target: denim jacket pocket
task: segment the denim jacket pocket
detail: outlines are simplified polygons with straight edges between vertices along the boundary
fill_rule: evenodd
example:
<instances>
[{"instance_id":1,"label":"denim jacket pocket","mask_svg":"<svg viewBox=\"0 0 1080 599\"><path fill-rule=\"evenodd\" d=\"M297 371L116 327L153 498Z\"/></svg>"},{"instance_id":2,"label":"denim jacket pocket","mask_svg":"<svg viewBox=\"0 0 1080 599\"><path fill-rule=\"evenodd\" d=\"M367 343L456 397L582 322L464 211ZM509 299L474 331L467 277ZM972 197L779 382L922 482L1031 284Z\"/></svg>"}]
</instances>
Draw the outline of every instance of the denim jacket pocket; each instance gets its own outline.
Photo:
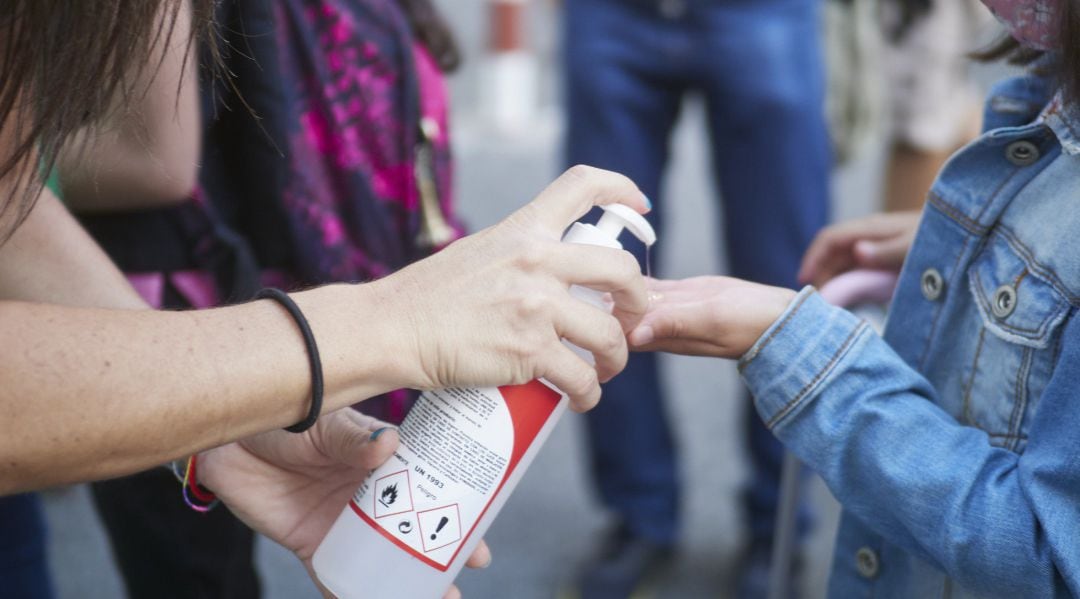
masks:
<instances>
[{"instance_id":1,"label":"denim jacket pocket","mask_svg":"<svg viewBox=\"0 0 1080 599\"><path fill-rule=\"evenodd\" d=\"M984 324L988 330L1005 341L1037 349L1047 348L1052 342L1054 329L1064 320L1070 309L1069 301L1052 284L1036 273L1038 269L1031 266L1001 233L993 233L969 270L969 285Z\"/></svg>"},{"instance_id":2,"label":"denim jacket pocket","mask_svg":"<svg viewBox=\"0 0 1080 599\"><path fill-rule=\"evenodd\" d=\"M993 445L1021 452L1026 445L1028 425L1053 368L1060 326L1072 309L1065 295L1045 277L1037 273L1045 270L1028 256L1032 254L999 231L994 231L968 269L969 288L976 307L979 333L971 360L965 370L963 387L962 420L987 432Z\"/></svg>"}]
</instances>

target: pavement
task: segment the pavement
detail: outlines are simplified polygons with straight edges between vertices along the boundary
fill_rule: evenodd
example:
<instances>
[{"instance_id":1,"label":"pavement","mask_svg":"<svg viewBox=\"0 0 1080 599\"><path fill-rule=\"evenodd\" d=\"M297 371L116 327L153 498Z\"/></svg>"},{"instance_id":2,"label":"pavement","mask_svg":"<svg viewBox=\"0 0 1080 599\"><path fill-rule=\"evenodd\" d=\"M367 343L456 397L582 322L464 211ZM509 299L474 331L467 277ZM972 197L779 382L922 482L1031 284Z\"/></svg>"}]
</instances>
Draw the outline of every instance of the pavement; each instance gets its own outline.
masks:
<instances>
[{"instance_id":1,"label":"pavement","mask_svg":"<svg viewBox=\"0 0 1080 599\"><path fill-rule=\"evenodd\" d=\"M732 566L745 532L736 494L747 475L740 425L743 404L733 363L709 359L666 357L662 365L671 419L680 445L682 474L686 484L683 535L676 563L657 588L658 597L727 597L732 581ZM581 416L570 415L560 424L487 535L495 556L490 569L462 574L458 583L468 599L550 599L574 576L580 563L595 549L608 520L590 488ZM559 119L553 86L554 8L546 3L531 7L530 32L542 56L543 83L537 116L525 130L509 137L491 129L479 107L482 96L482 1L455 2L451 19L460 32L469 65L452 83L458 172L458 199L462 214L474 229L491 224L526 202L558 174ZM660 235L664 258L656 270L669 277L725 272L724 259L718 252L716 204L708 169L704 122L700 104L691 100L674 138L674 159L667 178L668 223ZM123 590L84 485L46 493L46 506L51 531L50 556L60 599L111 599L123 596ZM802 583L807 598L823 596L838 508L820 481L810 482L808 495L820 518L808 544L806 576ZM836 173L834 216L845 218L869 212L877 195L882 152L872 148L858 162ZM275 544L260 538L256 557L268 599L294 599L318 596L298 560Z\"/></svg>"}]
</instances>

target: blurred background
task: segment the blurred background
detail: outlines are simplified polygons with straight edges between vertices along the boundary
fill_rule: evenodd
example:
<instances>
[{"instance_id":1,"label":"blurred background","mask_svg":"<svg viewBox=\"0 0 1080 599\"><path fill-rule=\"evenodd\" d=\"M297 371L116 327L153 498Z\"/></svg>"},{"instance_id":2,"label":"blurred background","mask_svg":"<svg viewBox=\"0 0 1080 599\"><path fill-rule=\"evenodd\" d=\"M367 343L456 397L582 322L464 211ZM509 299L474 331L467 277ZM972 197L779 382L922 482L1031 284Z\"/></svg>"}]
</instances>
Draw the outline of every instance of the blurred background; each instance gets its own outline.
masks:
<instances>
[{"instance_id":1,"label":"blurred background","mask_svg":"<svg viewBox=\"0 0 1080 599\"><path fill-rule=\"evenodd\" d=\"M563 113L561 105L559 40L562 5L539 1L503 3L501 25L491 0L439 0L438 4L455 32L465 58L462 68L450 78L457 202L462 216L472 231L494 223L531 198L562 170ZM732 363L703 359L663 357L661 374L685 487L677 557L655 586L659 597L729 597L737 557L747 533L737 494L748 476L742 422L746 404ZM467 598L552 598L576 577L583 563L595 552L610 521L592 492L582 416L571 415L562 422L486 537L496 557L488 570L463 574L458 583ZM673 135L671 160L664 183L667 218L659 237L663 263L652 266L669 277L728 272L719 238L721 223L713 180L705 113L700 98L689 93ZM60 597L76 599L116 598L124 592L85 486L46 492L51 562ZM885 104L892 89L865 66L862 71L873 91L865 119L832 174L832 219L841 220L877 211L882 206L884 172L891 141ZM805 597L823 597L838 507L822 484L814 480L805 491L818 517L806 543L806 560L799 582ZM267 599L317 597L317 593L294 556L260 538L256 556ZM971 66L971 75L981 88L1003 73L1001 68ZM854 69L850 62L829 61L831 69ZM992 40L996 32L990 23L980 35Z\"/></svg>"}]
</instances>

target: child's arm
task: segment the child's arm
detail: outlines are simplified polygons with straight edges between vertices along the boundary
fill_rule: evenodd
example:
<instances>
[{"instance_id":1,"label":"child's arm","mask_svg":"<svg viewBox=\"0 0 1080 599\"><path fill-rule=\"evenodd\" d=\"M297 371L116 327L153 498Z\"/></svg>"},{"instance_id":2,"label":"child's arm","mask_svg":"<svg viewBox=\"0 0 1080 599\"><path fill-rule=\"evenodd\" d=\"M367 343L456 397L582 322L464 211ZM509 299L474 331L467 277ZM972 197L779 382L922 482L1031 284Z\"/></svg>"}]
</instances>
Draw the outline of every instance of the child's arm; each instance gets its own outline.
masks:
<instances>
[{"instance_id":1,"label":"child's arm","mask_svg":"<svg viewBox=\"0 0 1080 599\"><path fill-rule=\"evenodd\" d=\"M1064 332L1063 349L1054 375L1043 395L1024 455L991 446L985 432L959 423L935 404L936 390L865 324L846 311L828 305L808 287L743 357L739 367L763 419L780 439L823 478L846 509L893 544L936 564L964 585L997 596L1047 597L1080 594L1080 551L1075 540L1080 537L1080 458L1076 450L1080 419L1075 396L1080 380L1080 319L1073 319Z\"/></svg>"}]
</instances>

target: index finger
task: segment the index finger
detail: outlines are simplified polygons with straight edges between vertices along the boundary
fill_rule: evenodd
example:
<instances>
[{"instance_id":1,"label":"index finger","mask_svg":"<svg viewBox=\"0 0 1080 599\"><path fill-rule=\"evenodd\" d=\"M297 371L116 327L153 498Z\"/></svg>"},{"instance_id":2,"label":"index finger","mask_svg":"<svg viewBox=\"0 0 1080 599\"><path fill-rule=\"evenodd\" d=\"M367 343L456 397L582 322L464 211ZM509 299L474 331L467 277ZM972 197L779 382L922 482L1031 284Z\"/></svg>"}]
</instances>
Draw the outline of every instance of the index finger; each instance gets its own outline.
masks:
<instances>
[{"instance_id":1,"label":"index finger","mask_svg":"<svg viewBox=\"0 0 1080 599\"><path fill-rule=\"evenodd\" d=\"M566 228L586 214L594 207L616 203L624 204L643 214L649 211L651 207L646 197L628 177L614 172L582 165L577 165L567 170L547 187L532 202L517 212L526 214L529 220L537 223L555 237L561 236Z\"/></svg>"},{"instance_id":2,"label":"index finger","mask_svg":"<svg viewBox=\"0 0 1080 599\"><path fill-rule=\"evenodd\" d=\"M648 309L648 294L646 290L645 278L635 257L627 251L606 247L575 244L553 244L550 260L546 263L546 270L566 285L576 285L597 291L610 293L620 320L627 324L635 324Z\"/></svg>"}]
</instances>

